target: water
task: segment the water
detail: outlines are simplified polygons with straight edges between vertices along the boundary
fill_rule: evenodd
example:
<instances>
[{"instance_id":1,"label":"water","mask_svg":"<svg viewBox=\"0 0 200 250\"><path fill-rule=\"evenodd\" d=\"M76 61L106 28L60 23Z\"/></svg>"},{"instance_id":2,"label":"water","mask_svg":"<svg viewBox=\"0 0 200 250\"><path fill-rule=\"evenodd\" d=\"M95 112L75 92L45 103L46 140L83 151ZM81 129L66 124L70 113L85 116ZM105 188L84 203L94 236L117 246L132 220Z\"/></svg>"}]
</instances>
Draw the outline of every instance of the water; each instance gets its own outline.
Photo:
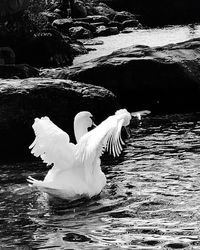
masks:
<instances>
[{"instance_id":1,"label":"water","mask_svg":"<svg viewBox=\"0 0 200 250\"><path fill-rule=\"evenodd\" d=\"M85 47L91 48L95 48L97 51L92 51L88 54L79 56L75 58L74 63L75 65L95 58L109 54L116 50L130 46L135 45L161 46L172 43L176 43L185 41L191 39L200 37L200 25L190 24L192 25L176 26L170 26L162 28L146 29L133 29L131 33L124 34L122 33L118 35L105 37L99 37L92 40L95 41L102 41L103 43L102 45L90 46Z\"/></svg>"},{"instance_id":2,"label":"water","mask_svg":"<svg viewBox=\"0 0 200 250\"><path fill-rule=\"evenodd\" d=\"M0 181L1 185L0 196L0 240L2 249L131 249L200 249L199 225L200 221L200 114L190 114L182 115L152 117L144 120L143 124L132 129L132 137L126 141L126 146L120 158L114 160L107 157L103 159L103 169L107 177L107 185L99 197L91 200L84 200L71 203L60 201L49 203L45 196L39 192L28 187L26 181L28 174L41 179L46 173L46 168L39 163L0 165Z\"/></svg>"}]
</instances>

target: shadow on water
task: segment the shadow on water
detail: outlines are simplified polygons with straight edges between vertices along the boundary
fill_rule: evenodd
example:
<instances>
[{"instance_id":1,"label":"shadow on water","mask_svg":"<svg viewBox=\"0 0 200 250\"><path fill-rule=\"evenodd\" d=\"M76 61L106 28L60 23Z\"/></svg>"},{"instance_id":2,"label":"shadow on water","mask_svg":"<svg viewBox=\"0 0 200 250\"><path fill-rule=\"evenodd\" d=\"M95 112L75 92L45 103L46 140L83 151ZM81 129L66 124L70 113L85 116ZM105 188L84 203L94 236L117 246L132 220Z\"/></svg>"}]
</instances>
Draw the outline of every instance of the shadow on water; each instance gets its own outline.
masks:
<instances>
[{"instance_id":1,"label":"shadow on water","mask_svg":"<svg viewBox=\"0 0 200 250\"><path fill-rule=\"evenodd\" d=\"M101 195L90 200L84 199L71 202L60 200L49 201L45 194L27 187L26 178L30 175L42 179L47 171L43 164L37 163L6 165L1 165L0 170L1 189L0 194L0 242L3 249L49 249L200 249L199 229L200 211L200 114L190 114L188 115L160 116L148 118L139 126L132 129L132 136L127 142L124 152L120 158L114 160L108 157L103 158L103 170L107 177L107 185Z\"/></svg>"}]
</instances>

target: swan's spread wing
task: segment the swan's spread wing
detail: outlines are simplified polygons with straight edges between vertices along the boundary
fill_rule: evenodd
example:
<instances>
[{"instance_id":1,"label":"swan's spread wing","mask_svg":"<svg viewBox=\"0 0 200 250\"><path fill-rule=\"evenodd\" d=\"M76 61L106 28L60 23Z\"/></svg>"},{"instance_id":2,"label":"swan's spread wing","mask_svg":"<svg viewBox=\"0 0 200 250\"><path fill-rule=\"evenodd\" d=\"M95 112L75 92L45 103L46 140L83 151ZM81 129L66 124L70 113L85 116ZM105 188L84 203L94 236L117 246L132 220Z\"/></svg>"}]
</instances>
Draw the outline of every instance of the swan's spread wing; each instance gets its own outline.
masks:
<instances>
[{"instance_id":1,"label":"swan's spread wing","mask_svg":"<svg viewBox=\"0 0 200 250\"><path fill-rule=\"evenodd\" d=\"M123 119L119 119L119 116L115 115L111 116L94 129L86 134L81 138L79 142L76 146L76 156L85 166L89 165L93 165L102 154L103 154L105 150L107 151L114 156L118 156L121 153L122 149L122 144L124 144L121 138L121 129L123 125Z\"/></svg>"},{"instance_id":2,"label":"swan's spread wing","mask_svg":"<svg viewBox=\"0 0 200 250\"><path fill-rule=\"evenodd\" d=\"M40 119L36 118L33 127L36 136L34 141L30 146L29 148L32 149L31 153L37 157L41 157L44 162L48 165L54 164L57 167L62 168L66 168L71 166L74 160L74 149L75 145L71 143L70 143L68 134L58 127L47 117L43 117Z\"/></svg>"}]
</instances>

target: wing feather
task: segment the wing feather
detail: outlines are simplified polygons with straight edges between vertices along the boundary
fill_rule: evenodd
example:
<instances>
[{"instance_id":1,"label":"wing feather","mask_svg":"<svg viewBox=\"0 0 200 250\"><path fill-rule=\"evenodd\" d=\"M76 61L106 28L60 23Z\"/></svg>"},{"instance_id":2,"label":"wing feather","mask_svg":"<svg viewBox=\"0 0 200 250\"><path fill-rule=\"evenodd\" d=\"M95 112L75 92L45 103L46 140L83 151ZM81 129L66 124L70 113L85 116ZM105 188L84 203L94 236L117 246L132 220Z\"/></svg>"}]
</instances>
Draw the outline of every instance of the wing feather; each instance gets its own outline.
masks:
<instances>
[{"instance_id":1,"label":"wing feather","mask_svg":"<svg viewBox=\"0 0 200 250\"><path fill-rule=\"evenodd\" d=\"M69 167L73 164L74 158L75 160L74 153L75 145L71 143L68 134L66 133L52 122L48 117L42 117L41 119L37 118L36 117L35 121L33 125L33 129L35 133L35 139L29 148L32 149L31 152L34 156L39 157L48 165L54 164L54 166L61 168L65 168Z\"/></svg>"},{"instance_id":2,"label":"wing feather","mask_svg":"<svg viewBox=\"0 0 200 250\"><path fill-rule=\"evenodd\" d=\"M76 146L76 158L80 160L84 165L95 164L95 161L106 151L107 151L112 155L115 157L119 155L121 153L122 149L122 145L124 144L121 138L121 129L123 125L123 120L118 117L119 116L113 115L115 116L111 116L104 121L98 126L94 129L86 134L81 138L79 142Z\"/></svg>"}]
</instances>

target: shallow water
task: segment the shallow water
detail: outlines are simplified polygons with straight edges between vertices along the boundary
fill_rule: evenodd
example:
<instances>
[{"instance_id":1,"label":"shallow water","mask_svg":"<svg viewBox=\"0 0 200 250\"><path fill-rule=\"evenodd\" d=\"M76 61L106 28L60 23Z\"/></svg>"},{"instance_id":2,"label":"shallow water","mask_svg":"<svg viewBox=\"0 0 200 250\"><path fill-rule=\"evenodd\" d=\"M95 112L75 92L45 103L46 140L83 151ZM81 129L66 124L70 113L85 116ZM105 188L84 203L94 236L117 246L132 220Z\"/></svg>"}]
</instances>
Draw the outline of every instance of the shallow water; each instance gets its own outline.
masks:
<instances>
[{"instance_id":1,"label":"shallow water","mask_svg":"<svg viewBox=\"0 0 200 250\"><path fill-rule=\"evenodd\" d=\"M108 157L103 159L103 169L107 177L107 185L99 197L88 201L84 200L71 203L64 201L57 201L53 203L49 203L45 196L39 192L28 187L26 181L28 175L39 178L43 177L47 169L39 163L0 165L0 181L1 185L0 196L0 240L2 249L131 249L200 249L199 225L200 221L200 114L188 114L190 115L178 116L152 117L144 120L143 124L132 129L132 137L126 141L126 146L120 158L114 160Z\"/></svg>"},{"instance_id":2,"label":"shallow water","mask_svg":"<svg viewBox=\"0 0 200 250\"><path fill-rule=\"evenodd\" d=\"M97 51L92 51L87 54L76 57L74 61L74 65L102 56L109 54L116 50L130 46L135 45L161 46L172 43L176 43L185 41L191 39L200 37L200 25L190 24L192 25L188 25L180 26L179 25L173 26L168 26L163 28L145 29L133 29L131 33L124 34L122 33L118 35L111 36L105 37L99 37L92 40L95 41L102 41L103 43L102 45L90 46L85 47L91 48L95 48Z\"/></svg>"}]
</instances>

